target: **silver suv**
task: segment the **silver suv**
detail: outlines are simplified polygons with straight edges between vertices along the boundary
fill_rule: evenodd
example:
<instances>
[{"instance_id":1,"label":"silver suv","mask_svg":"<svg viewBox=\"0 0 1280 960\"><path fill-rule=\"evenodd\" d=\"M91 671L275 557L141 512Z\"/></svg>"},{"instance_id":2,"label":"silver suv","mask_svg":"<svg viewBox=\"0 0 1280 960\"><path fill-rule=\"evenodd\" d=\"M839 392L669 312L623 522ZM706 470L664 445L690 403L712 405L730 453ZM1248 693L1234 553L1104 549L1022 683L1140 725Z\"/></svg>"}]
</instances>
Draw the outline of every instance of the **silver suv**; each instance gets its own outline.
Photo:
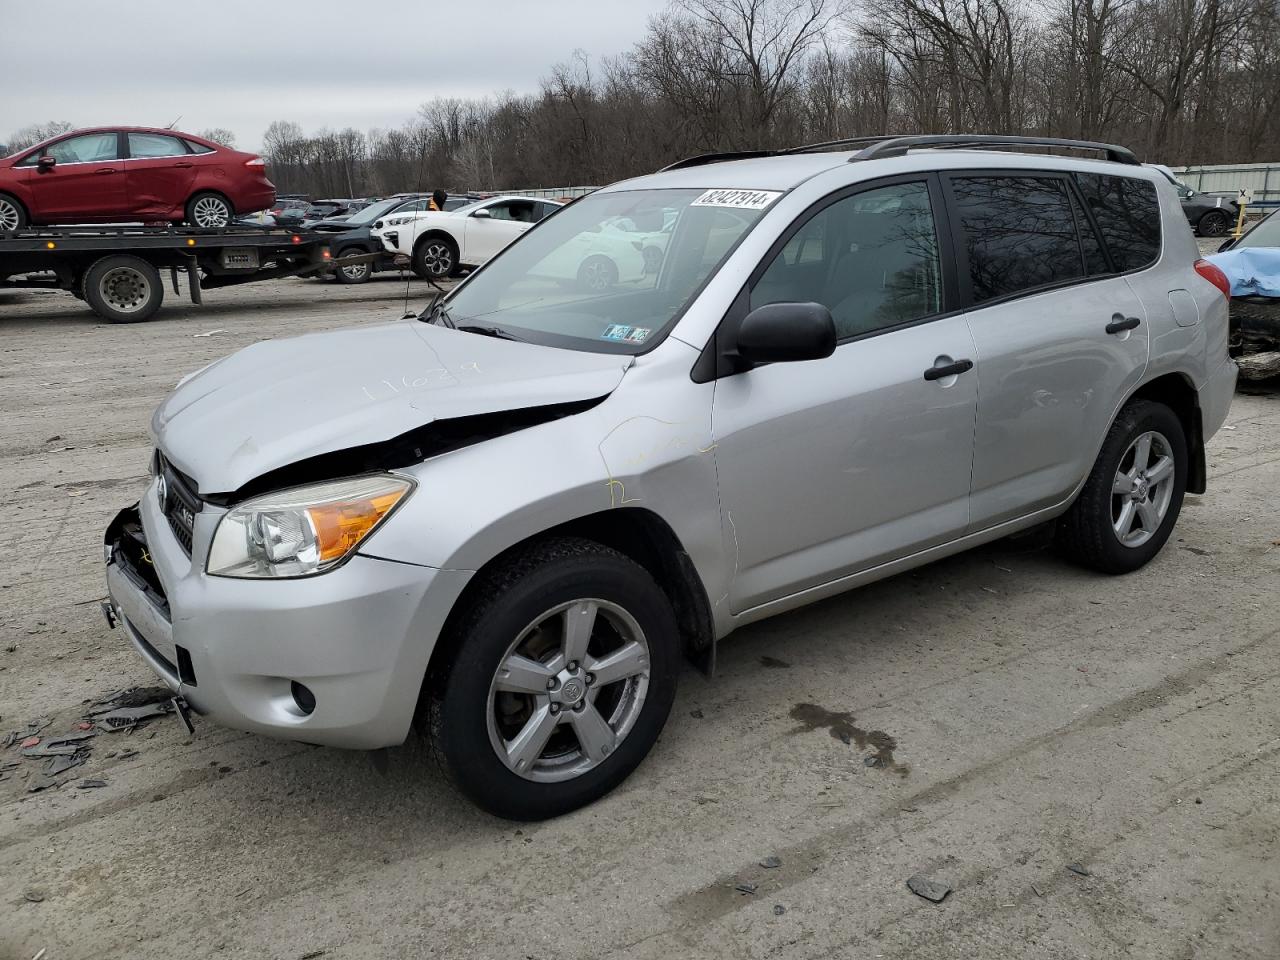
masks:
<instances>
[{"instance_id":1,"label":"silver suv","mask_svg":"<svg viewBox=\"0 0 1280 960\"><path fill-rule=\"evenodd\" d=\"M403 742L417 718L459 787L490 812L523 820L557 815L600 797L624 779L651 749L671 709L682 653L709 668L717 642L740 626L1049 521L1066 556L1105 573L1124 574L1147 564L1169 537L1185 493L1206 490L1205 443L1225 420L1237 373L1227 353L1227 281L1198 255L1173 185L1122 148L1089 143L981 137L906 137L771 154L700 157L596 192L546 219L415 320L259 343L189 376L154 414L154 477L139 503L119 514L106 533L108 612L152 668L199 713L240 729L320 744L371 749ZM1098 151L1104 160L1015 151L1019 146Z\"/></svg>"}]
</instances>

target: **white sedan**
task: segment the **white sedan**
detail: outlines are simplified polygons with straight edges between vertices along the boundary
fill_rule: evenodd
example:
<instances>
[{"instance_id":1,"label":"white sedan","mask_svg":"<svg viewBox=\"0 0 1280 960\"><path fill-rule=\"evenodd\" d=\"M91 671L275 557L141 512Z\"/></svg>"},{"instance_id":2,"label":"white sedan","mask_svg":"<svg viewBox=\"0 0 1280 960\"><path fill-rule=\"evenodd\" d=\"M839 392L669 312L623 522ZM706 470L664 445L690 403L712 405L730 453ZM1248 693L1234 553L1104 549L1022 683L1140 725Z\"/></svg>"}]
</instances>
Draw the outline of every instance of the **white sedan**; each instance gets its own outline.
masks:
<instances>
[{"instance_id":1,"label":"white sedan","mask_svg":"<svg viewBox=\"0 0 1280 960\"><path fill-rule=\"evenodd\" d=\"M382 227L374 232L389 253L407 256L415 273L425 279L438 279L452 276L462 267L475 267L481 265L539 221L557 210L562 204L556 201L514 196L498 196L479 201L452 211L412 213L388 218Z\"/></svg>"}]
</instances>

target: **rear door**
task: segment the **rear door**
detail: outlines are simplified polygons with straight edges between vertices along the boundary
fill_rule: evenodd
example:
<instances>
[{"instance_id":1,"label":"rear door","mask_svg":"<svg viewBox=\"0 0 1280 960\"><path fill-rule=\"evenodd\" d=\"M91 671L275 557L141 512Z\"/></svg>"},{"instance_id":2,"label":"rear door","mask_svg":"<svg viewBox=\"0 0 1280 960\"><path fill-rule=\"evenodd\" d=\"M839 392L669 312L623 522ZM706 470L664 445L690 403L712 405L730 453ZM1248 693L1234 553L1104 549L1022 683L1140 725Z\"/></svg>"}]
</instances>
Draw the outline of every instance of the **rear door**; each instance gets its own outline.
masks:
<instances>
[{"instance_id":1,"label":"rear door","mask_svg":"<svg viewBox=\"0 0 1280 960\"><path fill-rule=\"evenodd\" d=\"M796 226L757 273L726 322L766 303L816 301L831 309L840 342L832 356L819 360L765 365L718 379L714 395L714 449L729 554L736 562L730 609L737 613L956 538L966 529L978 375L963 365L975 355L964 314L953 308L953 288L944 282L946 235L937 180L927 176L842 191ZM955 374L925 377L958 362Z\"/></svg>"},{"instance_id":2,"label":"rear door","mask_svg":"<svg viewBox=\"0 0 1280 960\"><path fill-rule=\"evenodd\" d=\"M41 152L57 161L51 169L39 169L34 155L21 163L34 168L28 181L32 196L32 215L37 221L71 223L87 220L127 219L126 189L123 165L119 158L119 137L115 130L74 136L50 144Z\"/></svg>"},{"instance_id":3,"label":"rear door","mask_svg":"<svg viewBox=\"0 0 1280 960\"><path fill-rule=\"evenodd\" d=\"M190 154L180 137L163 134L138 132L129 132L126 137L127 155L123 162L126 175L125 179L130 210L135 216L163 218L183 207L189 197L195 174L195 162L198 158Z\"/></svg>"},{"instance_id":4,"label":"rear door","mask_svg":"<svg viewBox=\"0 0 1280 960\"><path fill-rule=\"evenodd\" d=\"M1087 475L1117 408L1143 377L1150 344L1144 306L1099 241L1094 223L1070 175L1022 171L954 172L945 177L962 291L974 340L980 382L974 455L970 531L976 531L1062 502Z\"/></svg>"}]
</instances>

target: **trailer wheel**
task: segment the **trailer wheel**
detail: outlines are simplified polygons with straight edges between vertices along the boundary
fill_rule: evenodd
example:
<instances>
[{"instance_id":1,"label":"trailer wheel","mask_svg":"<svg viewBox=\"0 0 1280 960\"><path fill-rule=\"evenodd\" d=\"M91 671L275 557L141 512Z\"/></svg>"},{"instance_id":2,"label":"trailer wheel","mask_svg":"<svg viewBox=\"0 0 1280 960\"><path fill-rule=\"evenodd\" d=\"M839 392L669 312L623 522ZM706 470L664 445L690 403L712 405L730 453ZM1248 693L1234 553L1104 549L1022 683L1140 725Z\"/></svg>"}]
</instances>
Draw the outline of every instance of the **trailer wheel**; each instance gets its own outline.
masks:
<instances>
[{"instance_id":1,"label":"trailer wheel","mask_svg":"<svg viewBox=\"0 0 1280 960\"><path fill-rule=\"evenodd\" d=\"M162 304L164 291L159 272L154 265L138 257L122 255L115 255L99 259L85 272L81 287L84 299L95 312L109 322L116 323L142 322L153 316Z\"/></svg>"}]
</instances>

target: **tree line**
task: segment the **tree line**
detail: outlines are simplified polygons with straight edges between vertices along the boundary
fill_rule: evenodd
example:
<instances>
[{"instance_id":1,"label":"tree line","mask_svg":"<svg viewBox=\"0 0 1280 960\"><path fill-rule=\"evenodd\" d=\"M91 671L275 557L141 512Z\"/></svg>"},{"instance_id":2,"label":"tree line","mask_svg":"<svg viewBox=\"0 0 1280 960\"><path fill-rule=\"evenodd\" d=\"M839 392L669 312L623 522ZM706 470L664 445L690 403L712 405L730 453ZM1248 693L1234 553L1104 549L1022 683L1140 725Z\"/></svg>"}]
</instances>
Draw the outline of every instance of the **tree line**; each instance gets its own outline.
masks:
<instances>
[{"instance_id":1,"label":"tree line","mask_svg":"<svg viewBox=\"0 0 1280 960\"><path fill-rule=\"evenodd\" d=\"M903 133L1012 133L1099 140L1127 145L1148 161L1170 164L1280 161L1280 0L675 0L622 55L593 59L583 52L549 68L536 93L430 99L400 128L321 130L309 134L293 121L274 121L264 136L263 151L279 190L322 196L362 196L431 188L492 190L605 183L654 170L681 157L712 151L777 148L849 137Z\"/></svg>"}]
</instances>

